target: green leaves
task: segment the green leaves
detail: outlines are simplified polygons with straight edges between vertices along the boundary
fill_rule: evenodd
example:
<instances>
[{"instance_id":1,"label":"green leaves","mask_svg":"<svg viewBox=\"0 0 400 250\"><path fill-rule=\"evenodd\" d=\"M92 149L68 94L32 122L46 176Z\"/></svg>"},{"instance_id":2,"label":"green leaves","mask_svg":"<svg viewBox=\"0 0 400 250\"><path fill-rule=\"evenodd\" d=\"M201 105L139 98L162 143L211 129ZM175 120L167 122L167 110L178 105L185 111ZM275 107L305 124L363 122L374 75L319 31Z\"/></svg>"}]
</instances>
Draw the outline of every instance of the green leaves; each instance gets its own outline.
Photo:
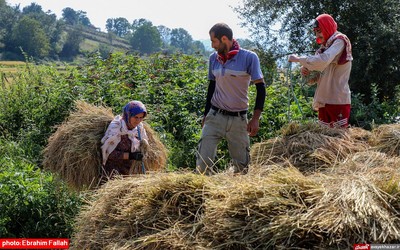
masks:
<instances>
[{"instance_id":1,"label":"green leaves","mask_svg":"<svg viewBox=\"0 0 400 250\"><path fill-rule=\"evenodd\" d=\"M63 184L57 182L50 173L43 172L34 164L25 158L25 153L19 145L15 143L0 139L0 236L5 237L71 237L73 219L81 204L82 200L78 195L69 192Z\"/></svg>"},{"instance_id":2,"label":"green leaves","mask_svg":"<svg viewBox=\"0 0 400 250\"><path fill-rule=\"evenodd\" d=\"M39 158L41 149L45 144L48 138L54 130L54 125L61 123L70 110L74 98L68 83L60 77L60 73L53 67L36 67L28 66L12 76L13 82L6 87L0 88L0 126L3 130L6 137L17 141L24 141L24 145L26 152L32 156Z\"/></svg>"}]
</instances>

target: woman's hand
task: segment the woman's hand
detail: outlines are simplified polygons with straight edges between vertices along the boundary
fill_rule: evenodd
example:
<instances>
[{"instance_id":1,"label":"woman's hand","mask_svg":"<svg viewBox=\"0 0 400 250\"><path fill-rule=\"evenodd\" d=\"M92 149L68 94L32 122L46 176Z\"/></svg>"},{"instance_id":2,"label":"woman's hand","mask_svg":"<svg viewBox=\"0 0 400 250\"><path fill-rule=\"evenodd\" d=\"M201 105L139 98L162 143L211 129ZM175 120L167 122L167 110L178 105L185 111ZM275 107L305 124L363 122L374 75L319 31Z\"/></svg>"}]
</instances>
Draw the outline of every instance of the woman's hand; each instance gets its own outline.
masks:
<instances>
[{"instance_id":1,"label":"woman's hand","mask_svg":"<svg viewBox=\"0 0 400 250\"><path fill-rule=\"evenodd\" d=\"M297 55L293 54L291 55L289 55L288 60L290 62L299 62L300 60L300 59Z\"/></svg>"},{"instance_id":2,"label":"woman's hand","mask_svg":"<svg viewBox=\"0 0 400 250\"><path fill-rule=\"evenodd\" d=\"M144 154L146 154L150 147L149 143L147 139L142 139L140 142L140 151Z\"/></svg>"},{"instance_id":3,"label":"woman's hand","mask_svg":"<svg viewBox=\"0 0 400 250\"><path fill-rule=\"evenodd\" d=\"M307 68L302 66L300 69L301 75L303 76L307 76L311 73L310 72Z\"/></svg>"},{"instance_id":4,"label":"woman's hand","mask_svg":"<svg viewBox=\"0 0 400 250\"><path fill-rule=\"evenodd\" d=\"M132 152L130 153L129 154L129 159L132 160L136 160L141 161L143 158L143 154L140 152Z\"/></svg>"},{"instance_id":5,"label":"woman's hand","mask_svg":"<svg viewBox=\"0 0 400 250\"><path fill-rule=\"evenodd\" d=\"M124 160L137 160L141 161L143 158L143 154L140 152L124 152L123 157Z\"/></svg>"}]
</instances>

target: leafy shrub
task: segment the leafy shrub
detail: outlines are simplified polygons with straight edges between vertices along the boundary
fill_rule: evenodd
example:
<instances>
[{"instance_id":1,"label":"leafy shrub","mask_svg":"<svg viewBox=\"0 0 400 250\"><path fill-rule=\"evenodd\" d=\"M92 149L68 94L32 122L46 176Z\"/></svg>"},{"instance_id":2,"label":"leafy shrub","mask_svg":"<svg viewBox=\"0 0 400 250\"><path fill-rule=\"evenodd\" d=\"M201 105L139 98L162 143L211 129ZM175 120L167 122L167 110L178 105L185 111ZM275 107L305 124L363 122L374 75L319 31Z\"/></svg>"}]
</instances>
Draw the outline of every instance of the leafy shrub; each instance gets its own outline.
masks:
<instances>
[{"instance_id":1,"label":"leafy shrub","mask_svg":"<svg viewBox=\"0 0 400 250\"><path fill-rule=\"evenodd\" d=\"M377 84L371 84L371 91L372 95L369 99L372 101L366 105L362 100L366 99L362 94L356 93L352 95L352 108L350 118L350 124L354 126L361 127L365 129L372 129L375 124L386 124L395 123L400 111L398 103L396 103L396 99L394 100L390 100L386 98L381 102L379 99L379 88Z\"/></svg>"},{"instance_id":2,"label":"leafy shrub","mask_svg":"<svg viewBox=\"0 0 400 250\"><path fill-rule=\"evenodd\" d=\"M64 185L56 181L50 173L44 173L33 164L24 158L24 152L18 144L4 140L0 140L0 236L5 237L56 237L69 238L72 232L72 222L81 204L81 198L76 194L70 193Z\"/></svg>"},{"instance_id":3,"label":"leafy shrub","mask_svg":"<svg viewBox=\"0 0 400 250\"><path fill-rule=\"evenodd\" d=\"M58 72L56 68L49 66L35 66L27 63L27 67L12 76L12 83L3 83L0 87L0 127L3 131L3 135L15 141L21 141L27 154L34 158L39 158L41 150L46 143L47 139L54 130L54 126L62 122L70 110L74 98L70 88L63 75Z\"/></svg>"}]
</instances>

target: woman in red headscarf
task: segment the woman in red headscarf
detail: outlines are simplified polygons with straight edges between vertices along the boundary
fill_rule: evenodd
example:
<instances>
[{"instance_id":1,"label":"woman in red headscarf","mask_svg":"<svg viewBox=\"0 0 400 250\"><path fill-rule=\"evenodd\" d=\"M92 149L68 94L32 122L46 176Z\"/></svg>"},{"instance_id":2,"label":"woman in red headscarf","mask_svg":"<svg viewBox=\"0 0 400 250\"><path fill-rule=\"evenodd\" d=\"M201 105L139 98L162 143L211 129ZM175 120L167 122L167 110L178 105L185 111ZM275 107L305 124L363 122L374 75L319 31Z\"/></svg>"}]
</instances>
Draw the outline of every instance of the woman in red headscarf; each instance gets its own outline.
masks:
<instances>
[{"instance_id":1,"label":"woman in red headscarf","mask_svg":"<svg viewBox=\"0 0 400 250\"><path fill-rule=\"evenodd\" d=\"M289 62L297 62L301 64L301 74L307 78L312 78L307 81L311 84L317 83L317 88L314 96L313 105L314 110L318 111L318 118L320 123L332 127L347 127L349 123L351 104L351 95L348 81L349 81L352 63L351 43L347 36L337 30L337 24L331 15L323 14L317 17L314 23L314 30L316 37L316 41L320 46L315 55L301 57L303 56L289 55ZM312 75L316 77L308 77Z\"/></svg>"},{"instance_id":2,"label":"woman in red headscarf","mask_svg":"<svg viewBox=\"0 0 400 250\"><path fill-rule=\"evenodd\" d=\"M145 170L140 167L140 164L133 164L137 161L141 161L143 157L143 152L140 151L148 145L148 137L142 123L143 120L147 114L146 108L142 102L138 101L130 101L123 109L123 114L115 117L108 127L106 132L101 141L102 145L103 168L102 181L116 174L125 175L140 173L144 173Z\"/></svg>"}]
</instances>

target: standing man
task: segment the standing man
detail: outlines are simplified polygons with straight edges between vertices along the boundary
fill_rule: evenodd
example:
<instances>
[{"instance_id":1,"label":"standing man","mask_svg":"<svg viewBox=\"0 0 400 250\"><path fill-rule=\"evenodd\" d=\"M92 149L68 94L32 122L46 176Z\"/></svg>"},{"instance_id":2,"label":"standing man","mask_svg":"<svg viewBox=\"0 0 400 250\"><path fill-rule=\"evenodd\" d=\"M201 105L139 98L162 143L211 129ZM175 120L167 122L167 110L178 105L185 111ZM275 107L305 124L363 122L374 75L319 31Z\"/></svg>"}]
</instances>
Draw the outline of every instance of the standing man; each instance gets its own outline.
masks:
<instances>
[{"instance_id":1,"label":"standing man","mask_svg":"<svg viewBox=\"0 0 400 250\"><path fill-rule=\"evenodd\" d=\"M313 105L313 109L318 111L318 119L321 124L332 127L347 127L349 123L351 104L351 94L348 82L349 81L352 64L351 44L347 36L337 31L337 24L331 15L323 14L317 17L314 23L314 30L316 37L316 42L321 45L314 56L301 57L294 55L289 56L289 62L299 62L301 65L301 73L304 77L309 78L309 83L313 84L317 82L317 88L314 96ZM317 72L316 77L310 77L312 72Z\"/></svg>"},{"instance_id":2,"label":"standing man","mask_svg":"<svg viewBox=\"0 0 400 250\"><path fill-rule=\"evenodd\" d=\"M218 144L224 137L227 141L234 173L246 174L248 169L250 146L249 136L255 136L259 129L259 121L263 108L266 94L265 86L258 56L254 52L240 48L239 44L233 37L233 33L230 27L224 23L217 23L209 30L212 47L217 51L210 55L209 62L209 69L208 73L209 83L203 121L202 122L202 133L198 148L196 165L196 169L198 173L209 175L216 172L213 168L213 162L216 155ZM247 118L247 114L249 105L248 90L251 83L255 84L257 92L255 105L253 115L249 122Z\"/></svg>"}]
</instances>

